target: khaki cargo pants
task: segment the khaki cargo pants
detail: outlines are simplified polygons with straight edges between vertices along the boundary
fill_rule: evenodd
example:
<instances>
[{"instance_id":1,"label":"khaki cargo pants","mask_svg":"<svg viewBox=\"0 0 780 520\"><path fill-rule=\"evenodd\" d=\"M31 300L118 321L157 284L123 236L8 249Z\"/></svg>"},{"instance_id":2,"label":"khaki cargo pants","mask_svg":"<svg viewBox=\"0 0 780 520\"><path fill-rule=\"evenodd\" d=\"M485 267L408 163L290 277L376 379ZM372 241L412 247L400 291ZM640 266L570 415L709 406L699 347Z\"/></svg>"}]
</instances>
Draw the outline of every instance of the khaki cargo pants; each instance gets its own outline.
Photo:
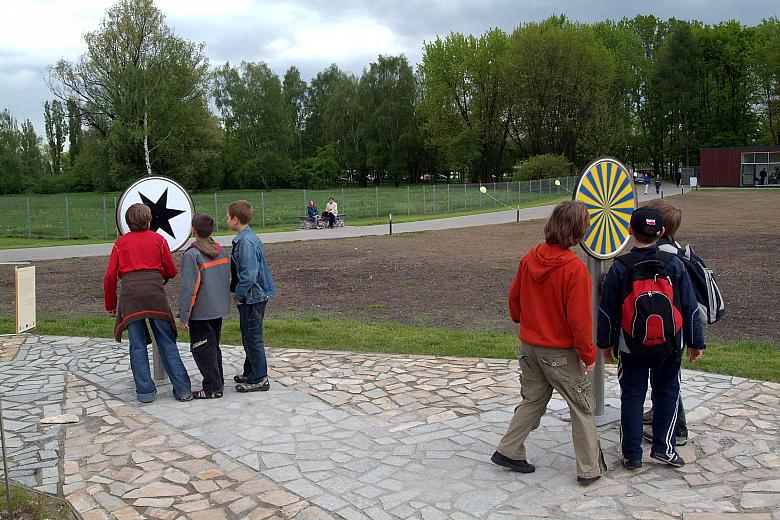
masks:
<instances>
[{"instance_id":1,"label":"khaki cargo pants","mask_svg":"<svg viewBox=\"0 0 780 520\"><path fill-rule=\"evenodd\" d=\"M572 427L572 436L577 464L577 475L581 477L594 477L602 474L606 468L596 428L594 413L595 404L590 380L586 376L576 349L566 349L537 347L521 343L517 350L521 373L520 377L522 401L516 409L507 432L496 449L499 453L509 458L526 460L525 441L530 432L538 427L554 389L567 401L570 411Z\"/></svg>"}]
</instances>

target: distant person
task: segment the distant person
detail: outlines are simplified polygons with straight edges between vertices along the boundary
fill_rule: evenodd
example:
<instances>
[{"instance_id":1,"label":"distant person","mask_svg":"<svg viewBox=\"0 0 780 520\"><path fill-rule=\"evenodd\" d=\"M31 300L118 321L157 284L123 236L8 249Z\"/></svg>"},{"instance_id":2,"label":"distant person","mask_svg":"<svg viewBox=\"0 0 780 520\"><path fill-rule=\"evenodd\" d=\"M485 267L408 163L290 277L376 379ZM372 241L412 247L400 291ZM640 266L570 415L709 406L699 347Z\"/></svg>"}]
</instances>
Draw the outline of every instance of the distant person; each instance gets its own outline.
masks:
<instances>
[{"instance_id":1,"label":"distant person","mask_svg":"<svg viewBox=\"0 0 780 520\"><path fill-rule=\"evenodd\" d=\"M766 171L763 167L759 174L760 182L761 185L766 185L767 172Z\"/></svg>"},{"instance_id":2,"label":"distant person","mask_svg":"<svg viewBox=\"0 0 780 520\"><path fill-rule=\"evenodd\" d=\"M316 224L320 217L318 210L313 200L309 200L307 204L307 213L308 219Z\"/></svg>"},{"instance_id":3,"label":"distant person","mask_svg":"<svg viewBox=\"0 0 780 520\"><path fill-rule=\"evenodd\" d=\"M654 208L642 207L633 212L628 229L635 245L628 254L618 256L606 276L601 296L597 326L597 344L608 361L613 360L613 349L619 357L618 376L621 393L621 437L622 463L625 468L634 470L642 467L643 409L649 376L652 388L653 413L651 458L675 467L682 467L686 462L676 453L674 436L680 392L680 368L684 342L688 348L689 359L694 362L700 358L705 345L695 292L682 261L670 253L660 252L657 243L664 233L664 222L661 213Z\"/></svg>"},{"instance_id":4,"label":"distant person","mask_svg":"<svg viewBox=\"0 0 780 520\"><path fill-rule=\"evenodd\" d=\"M587 376L594 369L596 352L592 339L591 278L583 262L570 249L581 241L589 227L588 209L580 202L568 201L557 205L545 226L545 242L534 248L522 258L509 294L509 309L512 320L520 325L520 344L517 351L521 373L521 392L523 399L517 408L507 430L491 459L495 464L523 473L535 472L535 467L526 460L525 440L531 431L538 427L554 389L565 399L569 407L572 423L572 434L577 470L577 482L588 485L598 480L606 469L595 424L593 390Z\"/></svg>"},{"instance_id":5,"label":"distant person","mask_svg":"<svg viewBox=\"0 0 780 520\"><path fill-rule=\"evenodd\" d=\"M214 219L207 214L197 213L192 218L192 231L195 241L191 244L182 257L181 279L181 289L179 301L181 327L189 332L191 353L203 378L202 389L192 393L194 399L222 398L224 389L223 363L220 343L222 320L229 315L230 303L230 259L226 251L211 237L214 227Z\"/></svg>"},{"instance_id":6,"label":"distant person","mask_svg":"<svg viewBox=\"0 0 780 520\"><path fill-rule=\"evenodd\" d=\"M324 211L323 210L322 216L328 219L329 223L329 228L333 228L335 224L336 218L338 214L338 207L336 202L334 198L330 197Z\"/></svg>"},{"instance_id":7,"label":"distant person","mask_svg":"<svg viewBox=\"0 0 780 520\"><path fill-rule=\"evenodd\" d=\"M661 193L660 192L662 185L662 181L659 173L655 173L655 177L654 181L656 193L657 195Z\"/></svg>"},{"instance_id":8,"label":"distant person","mask_svg":"<svg viewBox=\"0 0 780 520\"><path fill-rule=\"evenodd\" d=\"M151 376L147 347L151 342L146 325L147 318L157 343L162 364L171 382L175 398L180 401L192 400L191 382L176 345L176 324L163 285L178 273L167 242L160 234L149 230L152 217L150 208L138 202L130 206L124 216L130 231L117 239L113 246L104 280L104 304L107 314L116 317L114 337L119 343L123 330L128 330L130 364L138 400L143 403L153 402L156 396L156 386ZM117 283L121 279L121 289L117 302Z\"/></svg>"},{"instance_id":9,"label":"distant person","mask_svg":"<svg viewBox=\"0 0 780 520\"><path fill-rule=\"evenodd\" d=\"M230 291L238 308L243 346L246 354L242 374L235 376L236 390L242 392L268 391L270 387L263 334L263 323L267 301L276 296L276 290L266 258L262 243L249 225L253 216L252 204L245 200L239 200L228 205L226 218L228 227L238 235L232 240L231 263L231 278Z\"/></svg>"},{"instance_id":10,"label":"distant person","mask_svg":"<svg viewBox=\"0 0 780 520\"><path fill-rule=\"evenodd\" d=\"M644 189L644 195L648 195L648 190L651 183L651 178L648 172L643 173Z\"/></svg>"}]
</instances>

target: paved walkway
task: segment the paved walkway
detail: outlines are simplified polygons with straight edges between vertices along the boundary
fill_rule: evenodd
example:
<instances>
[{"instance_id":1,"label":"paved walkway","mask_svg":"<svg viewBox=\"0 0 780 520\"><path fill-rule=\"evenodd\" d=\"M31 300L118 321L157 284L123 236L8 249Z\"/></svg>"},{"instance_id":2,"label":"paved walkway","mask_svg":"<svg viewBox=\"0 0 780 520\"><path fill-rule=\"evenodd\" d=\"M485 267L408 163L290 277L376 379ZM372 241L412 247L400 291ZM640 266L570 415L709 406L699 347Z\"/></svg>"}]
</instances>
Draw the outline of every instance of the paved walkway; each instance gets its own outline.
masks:
<instances>
[{"instance_id":1,"label":"paved walkway","mask_svg":"<svg viewBox=\"0 0 780 520\"><path fill-rule=\"evenodd\" d=\"M26 262L78 257L109 256L112 247L111 243L0 250L0 262ZM392 233L402 233L439 230L516 222L517 210L506 210L497 212L394 224ZM344 238L385 235L389 233L389 224L368 226L347 226L342 228L319 230L304 230L284 232L262 233L262 242L267 243ZM522 221L545 218L551 213L554 205L548 205L520 209L520 217ZM645 196L640 187L639 202L658 198L653 189ZM222 235L214 237L221 245L230 245L233 235ZM667 196L680 193L679 189L669 183L665 188Z\"/></svg>"},{"instance_id":2,"label":"paved walkway","mask_svg":"<svg viewBox=\"0 0 780 520\"><path fill-rule=\"evenodd\" d=\"M538 466L535 474L521 475L491 464L488 460L520 397L515 363L507 360L397 356L269 348L272 388L267 394L238 394L229 387L223 400L176 402L168 385L161 385L156 402L142 406L134 398L126 345L100 339L28 336L0 338L0 371L11 474L16 480L52 492L62 491L86 519L178 519L182 520L291 518L302 519L475 519L551 518L652 519L681 518L686 520L727 518L780 519L780 386L776 384L687 371L682 375L692 441L679 451L689 464L678 470L654 463L646 457L643 469L631 473L619 466L618 425L606 425L599 430L610 470L606 477L586 489L575 484L574 462L564 402L555 395L548 414L528 442L529 459ZM224 348L226 374L236 373L243 359L238 348ZM69 412L80 418L77 424L46 426L39 419ZM607 367L606 404L618 405L614 369ZM189 354L183 354L191 376L200 379Z\"/></svg>"}]
</instances>

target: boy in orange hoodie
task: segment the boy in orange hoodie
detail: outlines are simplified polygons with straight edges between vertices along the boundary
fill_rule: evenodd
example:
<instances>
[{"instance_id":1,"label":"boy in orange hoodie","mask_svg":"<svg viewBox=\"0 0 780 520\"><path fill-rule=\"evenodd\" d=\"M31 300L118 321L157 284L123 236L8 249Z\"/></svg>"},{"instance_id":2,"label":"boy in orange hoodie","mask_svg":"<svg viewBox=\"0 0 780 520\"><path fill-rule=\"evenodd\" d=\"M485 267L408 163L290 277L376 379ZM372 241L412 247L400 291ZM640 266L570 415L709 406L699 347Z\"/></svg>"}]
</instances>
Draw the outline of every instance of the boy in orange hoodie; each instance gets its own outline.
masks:
<instances>
[{"instance_id":1,"label":"boy in orange hoodie","mask_svg":"<svg viewBox=\"0 0 780 520\"><path fill-rule=\"evenodd\" d=\"M490 460L494 463L522 473L534 472L535 467L527 462L524 442L532 430L538 427L554 389L567 401L572 419L572 435L577 464L577 482L588 485L598 480L606 469L596 429L592 388L586 374L592 372L595 362L596 350L592 339L591 278L583 262L569 249L581 241L590 226L587 208L582 203L570 201L557 205L545 227L545 241L523 257L509 294L509 309L512 320L520 325L520 344L517 351L521 373L521 393L523 400L516 409L508 429Z\"/></svg>"}]
</instances>

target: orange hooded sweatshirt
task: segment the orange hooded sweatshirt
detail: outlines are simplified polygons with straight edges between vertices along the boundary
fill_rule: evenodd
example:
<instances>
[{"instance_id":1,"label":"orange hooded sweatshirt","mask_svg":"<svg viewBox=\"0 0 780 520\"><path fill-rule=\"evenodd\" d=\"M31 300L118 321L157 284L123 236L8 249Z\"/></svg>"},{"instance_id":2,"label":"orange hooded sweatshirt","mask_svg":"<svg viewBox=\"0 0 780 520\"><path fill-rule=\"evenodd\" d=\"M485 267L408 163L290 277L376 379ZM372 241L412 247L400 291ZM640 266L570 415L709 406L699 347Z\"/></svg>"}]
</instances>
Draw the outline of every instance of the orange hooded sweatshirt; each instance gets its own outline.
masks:
<instances>
[{"instance_id":1,"label":"orange hooded sweatshirt","mask_svg":"<svg viewBox=\"0 0 780 520\"><path fill-rule=\"evenodd\" d=\"M583 262L571 251L556 245L542 243L523 257L509 293L509 309L512 320L520 325L519 340L534 346L557 348L575 348L584 364L589 365L594 363L596 354L592 333L591 290L591 278Z\"/></svg>"}]
</instances>

